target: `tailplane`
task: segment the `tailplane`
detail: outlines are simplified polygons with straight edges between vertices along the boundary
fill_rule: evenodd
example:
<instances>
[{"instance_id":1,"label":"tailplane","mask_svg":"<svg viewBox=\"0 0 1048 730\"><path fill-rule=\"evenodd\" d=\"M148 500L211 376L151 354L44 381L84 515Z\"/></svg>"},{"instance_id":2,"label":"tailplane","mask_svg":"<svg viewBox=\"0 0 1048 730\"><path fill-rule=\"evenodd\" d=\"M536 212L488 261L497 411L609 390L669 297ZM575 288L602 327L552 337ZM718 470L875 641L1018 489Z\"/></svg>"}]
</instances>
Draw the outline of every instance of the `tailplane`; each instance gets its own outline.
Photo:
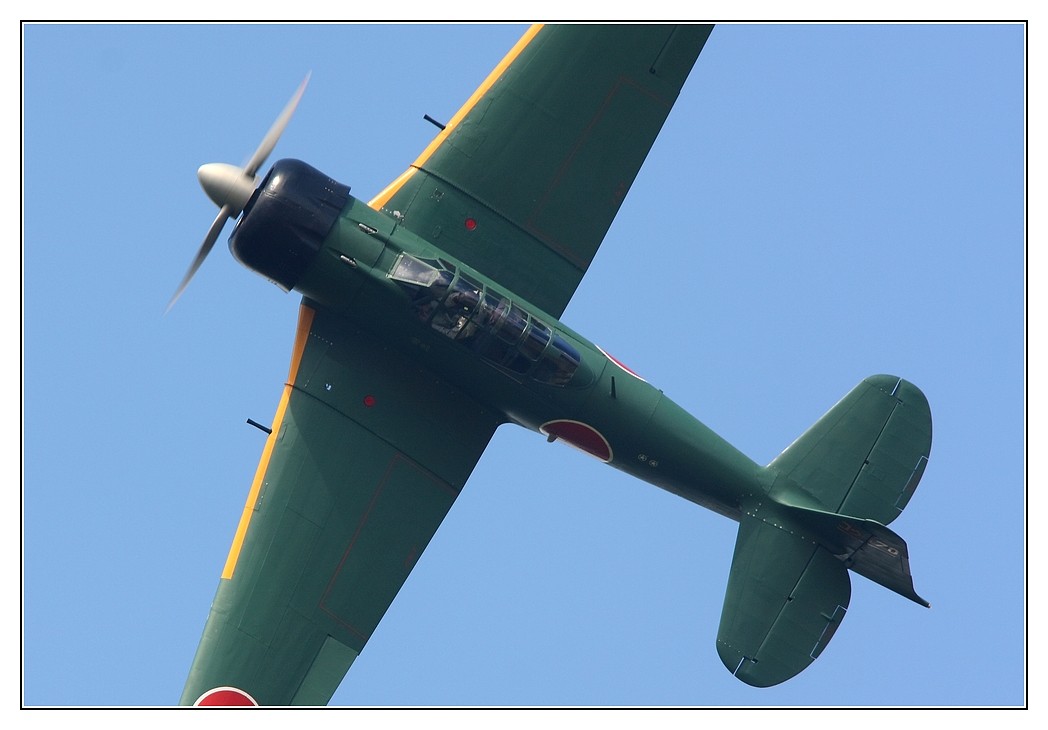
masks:
<instances>
[{"instance_id":1,"label":"tailplane","mask_svg":"<svg viewBox=\"0 0 1048 730\"><path fill-rule=\"evenodd\" d=\"M772 461L769 467L776 475L770 496L783 503L872 520L887 526L900 514L912 496L923 474L930 451L932 434L930 409L926 398L916 386L896 376L878 375L867 378L844 397L799 438Z\"/></svg>"},{"instance_id":2,"label":"tailplane","mask_svg":"<svg viewBox=\"0 0 1048 730\"><path fill-rule=\"evenodd\" d=\"M767 467L772 479L769 492L742 505L742 515L717 638L718 653L726 667L743 682L760 687L775 685L798 674L820 655L844 618L851 596L849 569L924 606L930 605L914 591L905 541L886 526L898 516L911 498L925 469L931 446L931 418L927 400L917 387L897 377L881 375L867 378L843 398Z\"/></svg>"},{"instance_id":3,"label":"tailplane","mask_svg":"<svg viewBox=\"0 0 1048 730\"><path fill-rule=\"evenodd\" d=\"M772 686L793 677L809 665L820 655L842 621L850 601L851 587L847 567L832 554L811 540L799 538L778 519L749 511L741 520L717 636L718 654L728 670L743 682L758 687Z\"/></svg>"}]
</instances>

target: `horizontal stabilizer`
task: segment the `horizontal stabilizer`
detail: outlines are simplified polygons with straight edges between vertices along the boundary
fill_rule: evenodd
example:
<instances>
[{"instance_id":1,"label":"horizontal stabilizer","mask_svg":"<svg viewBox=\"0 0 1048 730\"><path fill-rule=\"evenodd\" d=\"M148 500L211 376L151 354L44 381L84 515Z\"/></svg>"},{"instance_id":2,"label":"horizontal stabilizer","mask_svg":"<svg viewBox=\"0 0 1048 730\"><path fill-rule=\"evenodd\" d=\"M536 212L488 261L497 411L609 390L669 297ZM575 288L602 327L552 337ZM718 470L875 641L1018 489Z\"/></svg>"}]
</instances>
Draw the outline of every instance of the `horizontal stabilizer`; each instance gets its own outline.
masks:
<instances>
[{"instance_id":1,"label":"horizontal stabilizer","mask_svg":"<svg viewBox=\"0 0 1048 730\"><path fill-rule=\"evenodd\" d=\"M926 398L916 386L895 376L878 375L867 378L844 397L768 466L780 474L770 496L782 502L869 519L887 526L899 515L912 496L924 472L930 452L932 433L931 413Z\"/></svg>"},{"instance_id":2,"label":"horizontal stabilizer","mask_svg":"<svg viewBox=\"0 0 1048 730\"><path fill-rule=\"evenodd\" d=\"M824 548L770 521L746 513L741 520L717 638L718 654L729 671L743 682L758 687L772 686L793 677L808 666L821 654L842 620L850 600L851 586L846 566Z\"/></svg>"}]
</instances>

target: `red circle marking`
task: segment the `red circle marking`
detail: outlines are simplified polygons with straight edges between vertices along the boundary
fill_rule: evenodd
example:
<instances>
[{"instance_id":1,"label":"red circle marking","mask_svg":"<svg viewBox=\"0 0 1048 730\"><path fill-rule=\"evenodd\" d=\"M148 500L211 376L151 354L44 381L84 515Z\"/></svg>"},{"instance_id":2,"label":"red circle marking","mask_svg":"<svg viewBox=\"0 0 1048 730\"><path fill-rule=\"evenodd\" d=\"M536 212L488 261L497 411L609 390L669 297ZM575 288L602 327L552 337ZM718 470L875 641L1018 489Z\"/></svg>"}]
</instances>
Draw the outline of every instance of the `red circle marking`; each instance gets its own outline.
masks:
<instances>
[{"instance_id":1,"label":"red circle marking","mask_svg":"<svg viewBox=\"0 0 1048 730\"><path fill-rule=\"evenodd\" d=\"M640 380L647 382L644 378L635 372L630 368L598 346L597 345L598 350L608 358L612 362L621 369Z\"/></svg>"},{"instance_id":2,"label":"red circle marking","mask_svg":"<svg viewBox=\"0 0 1048 730\"><path fill-rule=\"evenodd\" d=\"M372 407L376 404L377 400L374 396L369 394L365 396L363 400L363 404L368 408Z\"/></svg>"},{"instance_id":3,"label":"red circle marking","mask_svg":"<svg viewBox=\"0 0 1048 730\"><path fill-rule=\"evenodd\" d=\"M248 694L242 690L234 687L220 687L208 691L201 695L194 704L194 706L220 706L224 707L243 706L258 706L258 703Z\"/></svg>"},{"instance_id":4,"label":"red circle marking","mask_svg":"<svg viewBox=\"0 0 1048 730\"><path fill-rule=\"evenodd\" d=\"M472 231L477 228L477 222L474 218L470 217L465 219L464 224L467 230Z\"/></svg>"},{"instance_id":5,"label":"red circle marking","mask_svg":"<svg viewBox=\"0 0 1048 730\"><path fill-rule=\"evenodd\" d=\"M548 422L540 428L540 432L561 440L605 462L612 461L612 451L610 445L600 432L588 425L577 421L569 420L557 420Z\"/></svg>"}]
</instances>

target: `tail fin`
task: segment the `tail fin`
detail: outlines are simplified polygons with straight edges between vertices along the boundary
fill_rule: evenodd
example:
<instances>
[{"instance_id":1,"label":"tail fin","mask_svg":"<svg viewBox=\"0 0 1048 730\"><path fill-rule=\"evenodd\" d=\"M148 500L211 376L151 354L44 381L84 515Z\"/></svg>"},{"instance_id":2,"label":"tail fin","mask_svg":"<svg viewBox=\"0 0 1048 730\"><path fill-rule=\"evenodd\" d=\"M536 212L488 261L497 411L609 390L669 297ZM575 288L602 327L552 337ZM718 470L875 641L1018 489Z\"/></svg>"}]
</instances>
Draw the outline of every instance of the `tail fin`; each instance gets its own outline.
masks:
<instances>
[{"instance_id":1,"label":"tail fin","mask_svg":"<svg viewBox=\"0 0 1048 730\"><path fill-rule=\"evenodd\" d=\"M909 568L908 549L904 540L889 528L875 521L779 504L776 509L787 511L791 523L797 526L797 533L808 536L853 571L925 607L930 607L929 603L915 592Z\"/></svg>"},{"instance_id":2,"label":"tail fin","mask_svg":"<svg viewBox=\"0 0 1048 730\"><path fill-rule=\"evenodd\" d=\"M914 591L905 541L885 526L901 513L917 486L929 457L931 438L931 418L927 401L918 388L896 377L880 375L865 379L767 467L775 476L767 499L756 498L743 509L717 640L718 652L725 666L740 680L755 686L772 686L796 675L820 655L842 620L850 599L848 568L922 605L930 605Z\"/></svg>"}]
</instances>

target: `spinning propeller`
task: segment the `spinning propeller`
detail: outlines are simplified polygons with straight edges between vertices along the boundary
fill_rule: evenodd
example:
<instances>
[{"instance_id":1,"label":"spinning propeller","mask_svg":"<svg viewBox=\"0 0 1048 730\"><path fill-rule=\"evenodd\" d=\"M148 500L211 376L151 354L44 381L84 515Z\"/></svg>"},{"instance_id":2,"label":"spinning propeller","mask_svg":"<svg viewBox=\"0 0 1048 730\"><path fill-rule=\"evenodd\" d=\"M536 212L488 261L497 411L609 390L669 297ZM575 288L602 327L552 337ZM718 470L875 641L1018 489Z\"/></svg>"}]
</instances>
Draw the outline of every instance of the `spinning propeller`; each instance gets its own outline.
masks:
<instances>
[{"instance_id":1,"label":"spinning propeller","mask_svg":"<svg viewBox=\"0 0 1048 730\"><path fill-rule=\"evenodd\" d=\"M178 288L168 304L166 312L170 310L186 288L200 266L209 253L228 219L237 217L243 210L260 181L256 174L274 148L296 108L310 79L308 74L305 78L247 163L243 168L224 163L209 163L200 167L197 174L199 182L209 197L220 209L194 259Z\"/></svg>"}]
</instances>

